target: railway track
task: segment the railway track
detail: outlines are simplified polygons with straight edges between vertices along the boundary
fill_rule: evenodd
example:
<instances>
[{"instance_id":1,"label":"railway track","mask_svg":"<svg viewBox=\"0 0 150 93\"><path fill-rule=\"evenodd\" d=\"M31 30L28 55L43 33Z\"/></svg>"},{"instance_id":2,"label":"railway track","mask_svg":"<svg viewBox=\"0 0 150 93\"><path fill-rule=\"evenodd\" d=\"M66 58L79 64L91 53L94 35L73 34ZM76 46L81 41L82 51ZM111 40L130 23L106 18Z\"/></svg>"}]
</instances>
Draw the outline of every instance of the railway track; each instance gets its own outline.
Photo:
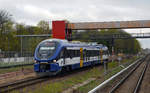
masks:
<instances>
[{"instance_id":1,"label":"railway track","mask_svg":"<svg viewBox=\"0 0 150 93\"><path fill-rule=\"evenodd\" d=\"M39 83L41 83L45 81L58 81L62 80L67 77L71 76L78 73L78 74L83 72L87 70L87 71L90 70L89 66L88 68L82 68L82 69L71 72L68 72L66 75L66 73L62 75L55 76L49 77L35 77L26 79L19 81L14 82L12 83L8 83L4 85L0 85L0 93L5 93L10 92L14 90L19 90L25 87L33 86Z\"/></svg>"},{"instance_id":2,"label":"railway track","mask_svg":"<svg viewBox=\"0 0 150 93\"><path fill-rule=\"evenodd\" d=\"M48 81L60 81L65 79L63 78L74 76L72 75L83 73L85 71L87 71L91 69L93 67L85 67L87 68L78 69L70 72L64 73L66 72L61 72L63 73L55 76L47 77L37 77L29 78L21 80L14 82L1 85L0 86L0 93L8 93L14 90L18 90L26 87L34 86L34 85ZM95 67L97 67L101 66L99 65L97 66Z\"/></svg>"},{"instance_id":3,"label":"railway track","mask_svg":"<svg viewBox=\"0 0 150 93\"><path fill-rule=\"evenodd\" d=\"M147 68L149 64L150 59L150 55L149 55L145 58L147 59L143 62L140 62L127 74L124 78L120 80L120 82L115 85L109 92L110 93L139 93L140 87L143 80L143 78L147 69Z\"/></svg>"},{"instance_id":4,"label":"railway track","mask_svg":"<svg viewBox=\"0 0 150 93\"><path fill-rule=\"evenodd\" d=\"M25 79L11 83L1 85L0 88L0 93L6 93L16 89L22 88L36 83L42 82L47 80L47 78L45 77L35 77L31 78Z\"/></svg>"}]
</instances>

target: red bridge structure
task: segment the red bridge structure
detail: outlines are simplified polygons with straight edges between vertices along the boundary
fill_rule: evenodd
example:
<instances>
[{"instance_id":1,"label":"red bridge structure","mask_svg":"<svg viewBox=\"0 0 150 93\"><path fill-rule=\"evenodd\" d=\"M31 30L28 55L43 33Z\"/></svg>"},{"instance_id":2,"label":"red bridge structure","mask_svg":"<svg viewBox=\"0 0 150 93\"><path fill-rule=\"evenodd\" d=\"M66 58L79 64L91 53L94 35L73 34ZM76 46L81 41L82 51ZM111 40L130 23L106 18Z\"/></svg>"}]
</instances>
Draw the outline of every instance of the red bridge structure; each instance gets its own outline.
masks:
<instances>
[{"instance_id":1,"label":"red bridge structure","mask_svg":"<svg viewBox=\"0 0 150 93\"><path fill-rule=\"evenodd\" d=\"M102 29L124 29L139 28L150 28L150 20L137 20L135 21L120 21L104 22L83 22L75 23L71 23L67 21L53 21L52 24L52 37L54 38L63 39L67 39L69 41L73 40L72 39L72 30L91 30L95 29L93 30ZM112 56L114 53L114 38L112 38Z\"/></svg>"},{"instance_id":2,"label":"red bridge structure","mask_svg":"<svg viewBox=\"0 0 150 93\"><path fill-rule=\"evenodd\" d=\"M102 29L124 29L139 28L150 28L150 20L137 20L135 21L119 21L103 22L85 22L71 23L67 21L53 21L52 24L52 37L54 38L63 39L72 40L72 30L91 30L95 29L93 30Z\"/></svg>"}]
</instances>

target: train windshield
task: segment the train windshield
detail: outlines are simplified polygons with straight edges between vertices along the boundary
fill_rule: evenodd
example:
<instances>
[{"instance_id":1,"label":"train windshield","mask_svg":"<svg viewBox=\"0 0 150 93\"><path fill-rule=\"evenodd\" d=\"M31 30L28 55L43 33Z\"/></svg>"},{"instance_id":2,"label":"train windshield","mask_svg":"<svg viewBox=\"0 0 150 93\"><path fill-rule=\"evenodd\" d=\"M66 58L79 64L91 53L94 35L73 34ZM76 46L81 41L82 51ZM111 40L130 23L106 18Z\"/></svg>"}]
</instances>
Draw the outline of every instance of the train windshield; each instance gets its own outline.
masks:
<instances>
[{"instance_id":1,"label":"train windshield","mask_svg":"<svg viewBox=\"0 0 150 93\"><path fill-rule=\"evenodd\" d=\"M47 59L51 57L54 53L56 49L56 42L51 42L48 41L46 42L41 43L40 47L39 45L38 56L38 57L42 59Z\"/></svg>"},{"instance_id":2,"label":"train windshield","mask_svg":"<svg viewBox=\"0 0 150 93\"><path fill-rule=\"evenodd\" d=\"M53 46L42 46L41 48L40 46L40 51L52 51L56 48Z\"/></svg>"}]
</instances>

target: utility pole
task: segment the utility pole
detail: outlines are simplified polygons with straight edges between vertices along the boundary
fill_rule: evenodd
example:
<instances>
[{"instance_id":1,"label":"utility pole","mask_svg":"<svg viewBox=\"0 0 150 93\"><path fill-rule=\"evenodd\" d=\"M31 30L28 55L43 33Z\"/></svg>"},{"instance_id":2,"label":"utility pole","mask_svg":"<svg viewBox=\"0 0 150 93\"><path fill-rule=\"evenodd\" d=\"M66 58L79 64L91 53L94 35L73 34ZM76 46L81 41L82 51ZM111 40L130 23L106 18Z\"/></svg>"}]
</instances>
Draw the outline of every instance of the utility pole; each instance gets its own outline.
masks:
<instances>
[{"instance_id":1,"label":"utility pole","mask_svg":"<svg viewBox=\"0 0 150 93\"><path fill-rule=\"evenodd\" d=\"M21 53L21 58L22 56L22 50L23 52L22 48L23 50L22 46L23 48L22 41L22 37L23 39L22 35L20 39L21 39L21 51L20 49Z\"/></svg>"},{"instance_id":2,"label":"utility pole","mask_svg":"<svg viewBox=\"0 0 150 93\"><path fill-rule=\"evenodd\" d=\"M112 38L112 63L114 60L114 38Z\"/></svg>"}]
</instances>

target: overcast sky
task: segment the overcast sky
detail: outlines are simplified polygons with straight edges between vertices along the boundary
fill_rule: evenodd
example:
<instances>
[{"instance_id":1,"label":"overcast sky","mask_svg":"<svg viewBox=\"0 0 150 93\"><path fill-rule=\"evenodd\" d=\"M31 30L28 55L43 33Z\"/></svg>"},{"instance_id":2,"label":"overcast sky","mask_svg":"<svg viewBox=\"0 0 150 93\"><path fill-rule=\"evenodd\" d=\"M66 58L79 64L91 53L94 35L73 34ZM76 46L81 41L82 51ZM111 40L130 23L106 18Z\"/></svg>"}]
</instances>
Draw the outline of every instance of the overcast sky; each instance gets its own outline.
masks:
<instances>
[{"instance_id":1,"label":"overcast sky","mask_svg":"<svg viewBox=\"0 0 150 93\"><path fill-rule=\"evenodd\" d=\"M150 20L150 0L0 0L0 9L2 9L7 10L10 14L14 15L12 17L14 21L21 23L24 23L28 25L35 25L41 20L46 20L50 22L53 20L63 20L65 19L70 21L71 22L76 22L97 21L95 22L102 21L116 21L139 20ZM150 39L145 39L147 40L140 40L141 44L143 48L149 47L150 49L150 44L148 44L150 40ZM150 32L149 29L139 29L137 30L128 30L128 32Z\"/></svg>"}]
</instances>

